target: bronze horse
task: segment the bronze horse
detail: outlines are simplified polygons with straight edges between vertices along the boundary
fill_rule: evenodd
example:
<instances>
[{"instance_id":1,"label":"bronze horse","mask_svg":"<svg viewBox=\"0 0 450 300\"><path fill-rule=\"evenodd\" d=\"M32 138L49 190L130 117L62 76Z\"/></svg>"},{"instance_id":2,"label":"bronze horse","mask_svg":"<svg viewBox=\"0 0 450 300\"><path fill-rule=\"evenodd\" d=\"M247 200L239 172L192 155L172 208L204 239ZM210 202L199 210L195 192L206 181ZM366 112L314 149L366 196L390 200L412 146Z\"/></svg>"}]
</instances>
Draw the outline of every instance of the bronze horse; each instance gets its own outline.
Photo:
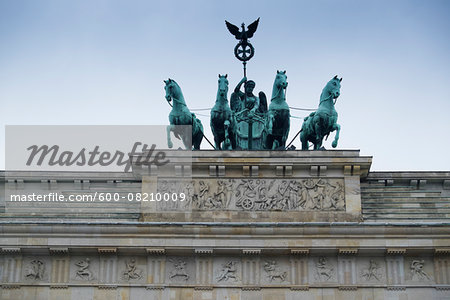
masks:
<instances>
[{"instance_id":1,"label":"bronze horse","mask_svg":"<svg viewBox=\"0 0 450 300\"><path fill-rule=\"evenodd\" d=\"M288 84L287 81L286 71L278 71L273 86L272 95L268 113L267 127L266 148L270 150L281 149L285 150L286 142L290 128L290 110L286 101L285 92Z\"/></svg>"},{"instance_id":2,"label":"bronze horse","mask_svg":"<svg viewBox=\"0 0 450 300\"><path fill-rule=\"evenodd\" d=\"M221 75L219 74L217 95L215 104L211 111L211 115L210 124L213 135L214 135L215 147L216 150L231 150L236 148L235 127L235 119L233 115L227 100L228 88L229 83L227 79L227 75Z\"/></svg>"},{"instance_id":3,"label":"bronze horse","mask_svg":"<svg viewBox=\"0 0 450 300\"><path fill-rule=\"evenodd\" d=\"M310 115L304 118L300 135L300 139L302 144L302 150L309 150L308 142L314 143L314 150L318 150L322 149L323 138L328 136L331 132L336 131L335 139L332 143L332 147L335 148L338 143L340 130L340 126L337 122L338 116L335 106L336 99L339 97L342 78L338 79L337 75L329 81L324 88L320 97L320 101L318 109L310 114Z\"/></svg>"},{"instance_id":4,"label":"bronze horse","mask_svg":"<svg viewBox=\"0 0 450 300\"><path fill-rule=\"evenodd\" d=\"M167 137L168 147L172 149L173 145L169 132L173 132L176 138L180 139L181 138L186 149L191 150L192 148L199 151L201 142L203 138L203 127L200 120L196 118L195 114L191 113L186 104L180 87L173 79L164 80L166 95L165 97L169 104L173 101L172 109L169 115L170 124L167 128ZM188 125L192 125L191 130L190 131ZM178 125L186 125L188 126L176 126Z\"/></svg>"}]
</instances>

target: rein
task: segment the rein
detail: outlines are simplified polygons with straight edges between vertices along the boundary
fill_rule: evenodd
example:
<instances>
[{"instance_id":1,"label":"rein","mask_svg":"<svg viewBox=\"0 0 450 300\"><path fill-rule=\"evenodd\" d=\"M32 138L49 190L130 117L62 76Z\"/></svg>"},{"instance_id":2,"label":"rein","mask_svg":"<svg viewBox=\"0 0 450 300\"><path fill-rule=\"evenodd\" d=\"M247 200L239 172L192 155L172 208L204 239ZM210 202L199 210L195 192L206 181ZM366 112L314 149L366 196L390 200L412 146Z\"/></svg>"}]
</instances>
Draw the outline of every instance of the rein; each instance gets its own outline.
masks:
<instances>
[{"instance_id":1,"label":"rein","mask_svg":"<svg viewBox=\"0 0 450 300\"><path fill-rule=\"evenodd\" d=\"M282 91L283 90L283 86L282 88L281 86L277 93L275 97L272 97L270 101L272 101L277 98ZM284 101L286 99L287 91L287 85L285 89L284 87L285 91L285 97Z\"/></svg>"},{"instance_id":2,"label":"rein","mask_svg":"<svg viewBox=\"0 0 450 300\"><path fill-rule=\"evenodd\" d=\"M175 101L182 105L187 106L186 104L179 100L171 96L171 98L175 103ZM173 106L167 98L166 99L167 103L173 108Z\"/></svg>"}]
</instances>

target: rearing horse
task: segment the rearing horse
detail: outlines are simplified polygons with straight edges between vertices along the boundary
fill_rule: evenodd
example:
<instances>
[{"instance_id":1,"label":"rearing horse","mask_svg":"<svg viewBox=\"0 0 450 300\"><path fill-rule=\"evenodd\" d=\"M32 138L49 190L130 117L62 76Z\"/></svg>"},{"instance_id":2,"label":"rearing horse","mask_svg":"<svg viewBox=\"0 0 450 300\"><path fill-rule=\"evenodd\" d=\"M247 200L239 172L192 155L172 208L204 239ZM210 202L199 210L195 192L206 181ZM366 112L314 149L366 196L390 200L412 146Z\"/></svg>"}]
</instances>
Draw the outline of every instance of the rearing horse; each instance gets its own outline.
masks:
<instances>
[{"instance_id":1,"label":"rearing horse","mask_svg":"<svg viewBox=\"0 0 450 300\"><path fill-rule=\"evenodd\" d=\"M186 149L191 150L193 145L194 150L199 150L201 142L203 138L203 127L200 120L196 118L195 114L191 113L186 104L180 87L175 81L169 78L168 80L164 80L166 93L165 97L169 104L173 102L172 109L169 115L169 120L170 124L167 128L167 137L168 147L172 149L173 145L171 140L170 133L172 131L175 137L179 139L181 138ZM175 126L178 125L192 125L191 137L185 126Z\"/></svg>"},{"instance_id":2,"label":"rearing horse","mask_svg":"<svg viewBox=\"0 0 450 300\"><path fill-rule=\"evenodd\" d=\"M314 145L314 150L318 150L322 148L323 138L328 136L331 132L336 131L335 139L332 143L332 147L335 148L338 143L340 130L340 126L337 122L338 115L335 109L335 100L339 97L342 78L338 79L337 75L328 82L321 93L319 106L317 110L304 118L300 135L300 139L302 144L302 150L308 150L308 142L312 142Z\"/></svg>"},{"instance_id":3,"label":"rearing horse","mask_svg":"<svg viewBox=\"0 0 450 300\"><path fill-rule=\"evenodd\" d=\"M235 120L227 100L228 88L229 83L227 79L227 75L221 75L219 74L217 95L215 104L211 111L211 115L210 124L213 135L214 135L215 147L218 150L230 150L236 148L235 127Z\"/></svg>"},{"instance_id":4,"label":"rearing horse","mask_svg":"<svg viewBox=\"0 0 450 300\"><path fill-rule=\"evenodd\" d=\"M268 134L266 140L266 148L274 150L277 149L284 149L290 128L290 110L286 101L285 92L288 84L287 81L286 71L277 71L277 73L273 86L271 102L269 106L267 132Z\"/></svg>"}]
</instances>

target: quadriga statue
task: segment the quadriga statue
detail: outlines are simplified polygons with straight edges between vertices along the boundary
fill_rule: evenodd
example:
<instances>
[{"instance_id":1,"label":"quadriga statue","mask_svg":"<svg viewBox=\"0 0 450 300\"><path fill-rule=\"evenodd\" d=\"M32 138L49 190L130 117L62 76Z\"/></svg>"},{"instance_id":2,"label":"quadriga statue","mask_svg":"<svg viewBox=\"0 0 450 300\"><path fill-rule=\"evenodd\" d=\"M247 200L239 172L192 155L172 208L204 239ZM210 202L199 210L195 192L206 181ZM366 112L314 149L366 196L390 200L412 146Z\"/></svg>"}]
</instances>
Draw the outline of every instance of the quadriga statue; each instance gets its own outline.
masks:
<instances>
[{"instance_id":1,"label":"quadriga statue","mask_svg":"<svg viewBox=\"0 0 450 300\"><path fill-rule=\"evenodd\" d=\"M332 147L335 148L338 143L340 130L340 126L337 122L338 116L335 106L336 99L339 97L342 78L338 79L337 75L327 83L322 92L320 98L319 106L317 110L304 118L300 135L300 139L302 144L302 150L308 150L309 146L308 142L314 143L314 150L318 150L322 148L323 139L328 136L331 132L336 131L335 139L332 143Z\"/></svg>"}]
</instances>

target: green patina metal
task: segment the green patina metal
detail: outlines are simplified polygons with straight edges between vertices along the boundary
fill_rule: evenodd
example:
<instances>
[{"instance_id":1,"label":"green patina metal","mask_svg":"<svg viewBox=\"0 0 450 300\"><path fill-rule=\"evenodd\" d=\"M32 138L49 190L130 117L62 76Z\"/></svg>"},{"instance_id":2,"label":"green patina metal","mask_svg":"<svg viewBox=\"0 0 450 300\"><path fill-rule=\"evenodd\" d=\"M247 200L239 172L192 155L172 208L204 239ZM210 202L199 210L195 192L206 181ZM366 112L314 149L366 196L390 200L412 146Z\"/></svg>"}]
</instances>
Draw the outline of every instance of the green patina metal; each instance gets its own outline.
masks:
<instances>
[{"instance_id":1,"label":"green patina metal","mask_svg":"<svg viewBox=\"0 0 450 300\"><path fill-rule=\"evenodd\" d=\"M235 38L239 40L238 44L234 47L234 54L237 59L243 62L244 77L246 77L246 67L247 61L249 61L254 55L255 50L251 43L247 40L252 37L256 31L259 23L259 18L248 26L247 30L245 30L245 25L243 22L241 25L241 30L236 26L225 20L226 25L231 34L235 36Z\"/></svg>"},{"instance_id":2,"label":"green patina metal","mask_svg":"<svg viewBox=\"0 0 450 300\"><path fill-rule=\"evenodd\" d=\"M332 143L332 147L335 148L338 142L340 130L340 126L337 122L338 115L335 109L335 103L340 94L340 90L342 78L338 79L337 75L328 82L321 93L319 105L318 109L305 118L301 129L300 138L302 145L302 150L309 150L309 142L313 143L315 150L325 149L322 147L323 139L328 136L331 132L336 131L335 139Z\"/></svg>"},{"instance_id":3,"label":"green patina metal","mask_svg":"<svg viewBox=\"0 0 450 300\"><path fill-rule=\"evenodd\" d=\"M167 127L167 137L168 147L172 149L173 145L169 132L173 132L175 137L182 140L186 149L190 149L199 150L201 142L203 138L203 127L201 121L197 119L194 113L191 113L186 104L180 87L174 80L169 78L170 79L164 81L166 94L165 97L169 104L173 102L172 109L169 115L170 126ZM178 125L192 125L192 131L188 132L185 130L188 126L175 126Z\"/></svg>"},{"instance_id":4,"label":"green patina metal","mask_svg":"<svg viewBox=\"0 0 450 300\"><path fill-rule=\"evenodd\" d=\"M236 127L235 121L235 117L230 108L227 97L228 91L228 87L229 83L226 75L221 75L219 74L217 95L215 104L211 111L211 115L210 124L212 132L214 136L215 148L217 150L229 150L236 149L235 127Z\"/></svg>"},{"instance_id":5,"label":"green patina metal","mask_svg":"<svg viewBox=\"0 0 450 300\"><path fill-rule=\"evenodd\" d=\"M266 148L274 150L284 150L286 146L286 140L287 140L290 128L290 110L286 101L285 92L288 84L287 81L286 71L277 71L277 73L273 86L271 101L269 107L267 125L266 124L267 129Z\"/></svg>"},{"instance_id":6,"label":"green patina metal","mask_svg":"<svg viewBox=\"0 0 450 300\"><path fill-rule=\"evenodd\" d=\"M259 92L258 97L253 94L253 91L256 85L253 80L248 80L245 76L237 85L231 96L231 108L235 115L236 121L236 149L249 150L261 150L265 148L267 113L267 101L264 92ZM244 92L241 91L241 88L244 83Z\"/></svg>"},{"instance_id":7,"label":"green patina metal","mask_svg":"<svg viewBox=\"0 0 450 300\"><path fill-rule=\"evenodd\" d=\"M226 75L219 75L217 95L215 105L211 110L210 123L215 143L213 147L217 150L285 150L290 128L290 108L286 101L287 78L286 71L277 71L270 100L270 104L268 108L266 94L260 90L257 96L253 94L256 84L253 80L248 80L246 76L246 63L254 56L254 49L248 40L254 35L259 23L259 18L246 28L243 22L240 28L226 21L227 29L240 41L235 48L235 56L244 64L244 77L236 86L230 98L230 104L227 97L229 83ZM336 147L339 139L340 125L336 123L338 115L335 109L335 103L340 94L341 79L336 76L327 83L322 92L318 109L305 118L301 130L292 141L300 134L302 150L309 150L309 142L314 145L313 150L322 150L323 139L328 137L331 132L336 131L336 135L331 147ZM173 106L169 116L170 124L167 129L168 147L173 147L169 132L174 132L175 137L182 139L186 149L200 149L200 144L204 136L201 122L187 107L180 88L174 80L170 79L165 81L166 98L169 103L173 101ZM177 129L175 125L192 125L192 136ZM244 91L240 90L244 85Z\"/></svg>"}]
</instances>

